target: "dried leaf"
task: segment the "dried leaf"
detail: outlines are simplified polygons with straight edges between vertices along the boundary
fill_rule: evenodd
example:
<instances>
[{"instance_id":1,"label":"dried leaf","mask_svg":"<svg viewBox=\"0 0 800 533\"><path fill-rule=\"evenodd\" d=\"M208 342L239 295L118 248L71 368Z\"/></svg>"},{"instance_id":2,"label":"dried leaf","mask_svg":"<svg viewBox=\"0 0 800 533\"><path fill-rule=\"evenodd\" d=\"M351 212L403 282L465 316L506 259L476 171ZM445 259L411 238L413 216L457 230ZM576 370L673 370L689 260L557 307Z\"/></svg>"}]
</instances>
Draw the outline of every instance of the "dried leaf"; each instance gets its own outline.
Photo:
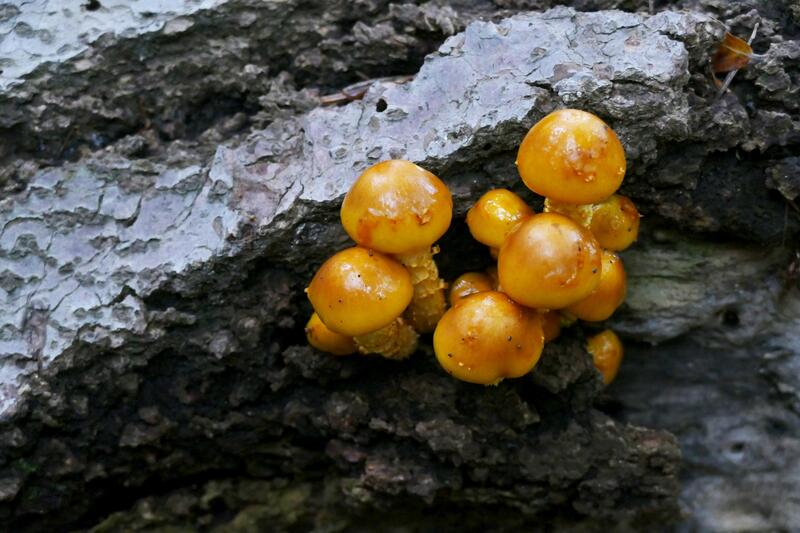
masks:
<instances>
[{"instance_id":1,"label":"dried leaf","mask_svg":"<svg viewBox=\"0 0 800 533\"><path fill-rule=\"evenodd\" d=\"M753 51L751 47L746 41L726 32L725 37L719 48L711 59L712 69L713 73L722 73L740 69L747 65L753 55Z\"/></svg>"}]
</instances>

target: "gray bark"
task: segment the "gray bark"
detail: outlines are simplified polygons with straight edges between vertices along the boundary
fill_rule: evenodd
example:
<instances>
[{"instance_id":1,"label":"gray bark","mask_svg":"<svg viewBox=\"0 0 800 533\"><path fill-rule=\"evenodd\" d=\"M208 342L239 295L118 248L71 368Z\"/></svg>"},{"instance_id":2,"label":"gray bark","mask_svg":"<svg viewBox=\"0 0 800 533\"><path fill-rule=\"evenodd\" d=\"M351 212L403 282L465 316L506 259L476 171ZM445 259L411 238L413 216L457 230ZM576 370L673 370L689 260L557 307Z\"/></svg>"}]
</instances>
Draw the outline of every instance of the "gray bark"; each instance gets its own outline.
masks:
<instances>
[{"instance_id":1,"label":"gray bark","mask_svg":"<svg viewBox=\"0 0 800 533\"><path fill-rule=\"evenodd\" d=\"M720 530L789 529L800 526L800 298L792 270L800 222L794 208L800 139L800 50L795 3L679 2L655 14L608 11L580 13L567 8L513 15L516 10L549 7L551 2L477 2L405 4L382 2L178 2L161 9L101 1L97 10L68 5L72 20L56 32L64 14L43 1L0 6L0 135L4 142L0 219L0 512L9 527L32 530L55 525L109 530L162 527L250 529L374 529L380 521L414 530L432 527L511 530L522 527L643 528L659 524ZM516 147L529 127L549 111L568 105L599 114L620 134L630 165L622 192L631 196L646 216L641 242L623 254L631 282L627 304L610 324L624 335L629 350L617 383L604 392L582 344L584 329L575 328L549 347L533 375L488 389L455 382L437 367L427 341L408 363L326 356L306 347L302 328L311 311L302 290L321 261L348 243L338 223L338 202L361 170L384 158L410 158L441 176L453 190L457 217L437 257L447 278L489 263L487 251L470 240L462 219L469 205L490 187L507 186L537 202L521 185L513 164ZM737 31L761 23L755 59L718 101L707 63L726 29L720 19ZM360 78L416 73L412 82L376 81L359 101L319 108L319 96ZM580 9L647 7L628 2L574 2Z\"/></svg>"}]
</instances>

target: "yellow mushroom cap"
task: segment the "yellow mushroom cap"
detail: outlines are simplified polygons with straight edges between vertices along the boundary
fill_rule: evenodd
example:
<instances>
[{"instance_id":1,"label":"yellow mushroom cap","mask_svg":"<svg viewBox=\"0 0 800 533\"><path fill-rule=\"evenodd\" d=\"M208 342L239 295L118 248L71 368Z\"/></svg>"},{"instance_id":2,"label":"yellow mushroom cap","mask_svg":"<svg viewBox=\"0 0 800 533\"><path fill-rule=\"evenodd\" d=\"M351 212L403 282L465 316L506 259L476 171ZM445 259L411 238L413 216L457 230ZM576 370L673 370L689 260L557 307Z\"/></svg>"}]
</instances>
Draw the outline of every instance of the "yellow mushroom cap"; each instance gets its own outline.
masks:
<instances>
[{"instance_id":1,"label":"yellow mushroom cap","mask_svg":"<svg viewBox=\"0 0 800 533\"><path fill-rule=\"evenodd\" d=\"M466 222L473 237L478 241L493 248L499 248L506 238L521 221L533 214L529 206L516 194L506 189L496 189L486 192L469 210L466 217Z\"/></svg>"},{"instance_id":2,"label":"yellow mushroom cap","mask_svg":"<svg viewBox=\"0 0 800 533\"><path fill-rule=\"evenodd\" d=\"M499 277L497 267L496 265L491 265L485 269L485 273L491 279L492 285L492 290L500 292L504 292L499 282Z\"/></svg>"},{"instance_id":3,"label":"yellow mushroom cap","mask_svg":"<svg viewBox=\"0 0 800 533\"><path fill-rule=\"evenodd\" d=\"M400 263L381 253L361 247L353 247L337 253L326 261L316 273L306 291L314 309L324 324L332 331L354 337L375 331L388 324L401 315L412 299L413 289L409 273Z\"/></svg>"},{"instance_id":4,"label":"yellow mushroom cap","mask_svg":"<svg viewBox=\"0 0 800 533\"><path fill-rule=\"evenodd\" d=\"M313 313L305 328L307 339L310 345L321 351L337 355L347 355L355 353L357 348L353 338L330 330L320 319L317 313Z\"/></svg>"},{"instance_id":5,"label":"yellow mushroom cap","mask_svg":"<svg viewBox=\"0 0 800 533\"><path fill-rule=\"evenodd\" d=\"M568 217L577 223L587 228L590 226L594 207L600 204L590 204L580 205L561 202L556 201L551 198L545 198L543 212L549 212L558 213Z\"/></svg>"},{"instance_id":6,"label":"yellow mushroom cap","mask_svg":"<svg viewBox=\"0 0 800 533\"><path fill-rule=\"evenodd\" d=\"M602 255L601 278L595 290L587 297L567 307L567 311L581 320L592 322L598 322L608 319L621 304L624 300L626 293L626 275L622 261L616 253L603 250Z\"/></svg>"},{"instance_id":7,"label":"yellow mushroom cap","mask_svg":"<svg viewBox=\"0 0 800 533\"><path fill-rule=\"evenodd\" d=\"M637 239L640 225L640 215L634 203L627 197L620 195L612 195L609 199L595 206L589 228L602 247L610 250L619 251L626 249Z\"/></svg>"},{"instance_id":8,"label":"yellow mushroom cap","mask_svg":"<svg viewBox=\"0 0 800 533\"><path fill-rule=\"evenodd\" d=\"M623 346L618 336L611 329L606 329L600 333L589 338L587 342L587 351L592 355L595 366L603 376L603 380L606 385L612 382L617 375L623 356Z\"/></svg>"},{"instance_id":9,"label":"yellow mushroom cap","mask_svg":"<svg viewBox=\"0 0 800 533\"><path fill-rule=\"evenodd\" d=\"M499 280L504 292L517 302L532 308L557 309L563 308L586 297L595 289L600 279L601 251L597 242L589 232L565 216L553 213L536 214L523 222L517 230L509 236L501 249L498 261Z\"/></svg>"},{"instance_id":10,"label":"yellow mushroom cap","mask_svg":"<svg viewBox=\"0 0 800 533\"><path fill-rule=\"evenodd\" d=\"M626 165L624 149L613 130L599 118L591 113L572 109L563 109L551 113L535 124L527 134L520 146L517 158L518 171L526 186L538 194L563 202L575 204L588 204L602 201L618 189L625 175Z\"/></svg>"},{"instance_id":11,"label":"yellow mushroom cap","mask_svg":"<svg viewBox=\"0 0 800 533\"><path fill-rule=\"evenodd\" d=\"M341 207L341 219L344 229L357 244L386 253L398 254L418 251L429 247L445 233L450 224L452 216L452 197L446 185L435 175L409 161L399 160L390 160L373 165L360 175L347 194Z\"/></svg>"},{"instance_id":12,"label":"yellow mushroom cap","mask_svg":"<svg viewBox=\"0 0 800 533\"><path fill-rule=\"evenodd\" d=\"M561 323L562 319L561 314L557 311L552 310L548 311L542 311L541 313L543 333L544 335L544 342L547 343L552 341L559 337L561 330Z\"/></svg>"},{"instance_id":13,"label":"yellow mushroom cap","mask_svg":"<svg viewBox=\"0 0 800 533\"><path fill-rule=\"evenodd\" d=\"M449 309L441 319L434 333L433 342L437 360L446 371L458 379L472 383L488 385L496 384L503 379L522 376L531 370L539 360L544 343L540 314L515 303L504 294L494 291L487 291L468 296L457 305Z\"/></svg>"},{"instance_id":14,"label":"yellow mushroom cap","mask_svg":"<svg viewBox=\"0 0 800 533\"><path fill-rule=\"evenodd\" d=\"M493 281L487 274L480 272L468 272L456 278L451 285L449 296L450 306L455 305L468 296L476 293L493 290Z\"/></svg>"}]
</instances>

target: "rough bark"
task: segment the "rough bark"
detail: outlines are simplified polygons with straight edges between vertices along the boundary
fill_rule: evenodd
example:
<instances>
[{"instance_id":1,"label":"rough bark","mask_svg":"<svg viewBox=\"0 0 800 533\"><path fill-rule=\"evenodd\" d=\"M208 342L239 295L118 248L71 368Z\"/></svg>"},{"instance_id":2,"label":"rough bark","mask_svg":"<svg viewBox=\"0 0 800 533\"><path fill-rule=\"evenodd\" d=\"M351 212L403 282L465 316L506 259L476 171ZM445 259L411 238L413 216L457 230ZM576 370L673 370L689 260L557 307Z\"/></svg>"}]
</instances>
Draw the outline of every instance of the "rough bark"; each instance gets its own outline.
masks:
<instances>
[{"instance_id":1,"label":"rough bark","mask_svg":"<svg viewBox=\"0 0 800 533\"><path fill-rule=\"evenodd\" d=\"M1 8L0 22L17 37L41 41L39 57L26 56L2 40L6 59L0 104L7 196L0 202L0 460L0 512L17 530L51 525L92 526L116 510L100 529L146 527L371 529L376 520L418 528L510 529L527 525L639 528L676 520L679 451L671 434L626 423L673 430L686 458L681 492L685 524L720 529L790 529L798 524L799 296L788 271L800 225L793 209L800 130L800 48L791 1L751 10L752 3L677 2L693 11L577 13L565 8L504 18L516 9L549 7L550 2L425 4L293 2L228 1L182 4L149 15L108 2L82 16L75 28L113 27L118 31L80 42L77 28L47 36L32 21L47 10L46 1ZM506 185L537 201L522 189L513 166L515 146L534 121L558 106L582 107L603 116L621 136L631 164L624 188L648 217L642 242L624 255L632 283L628 304L613 322L633 347L616 385L603 395L577 329L550 347L534 375L486 389L455 382L438 369L427 346L406 363L323 356L306 347L301 328L311 311L301 291L317 264L347 243L338 221L338 201L361 169L390 156L412 159L440 175L455 193L457 217L487 188ZM717 101L707 64L725 28L699 6L740 30L760 21L759 59L738 75L732 91ZM442 241L441 270L449 278L490 261L459 219ZM363 76L409 74L444 37L462 30L429 55L412 82L375 82L360 102L318 109L318 95ZM742 478L748 490L766 490L771 497L748 507ZM580 8L633 7L624 2L576 2ZM432 508L436 518L418 518Z\"/></svg>"}]
</instances>

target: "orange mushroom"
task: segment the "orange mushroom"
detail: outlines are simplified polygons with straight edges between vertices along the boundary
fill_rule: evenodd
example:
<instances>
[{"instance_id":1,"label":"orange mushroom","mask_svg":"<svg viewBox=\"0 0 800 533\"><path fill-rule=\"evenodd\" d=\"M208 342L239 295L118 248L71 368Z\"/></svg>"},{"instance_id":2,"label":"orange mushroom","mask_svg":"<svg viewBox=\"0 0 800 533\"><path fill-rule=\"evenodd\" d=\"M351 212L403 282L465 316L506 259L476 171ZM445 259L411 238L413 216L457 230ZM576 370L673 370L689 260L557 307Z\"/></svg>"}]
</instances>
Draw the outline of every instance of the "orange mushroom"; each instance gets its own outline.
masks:
<instances>
[{"instance_id":1,"label":"orange mushroom","mask_svg":"<svg viewBox=\"0 0 800 533\"><path fill-rule=\"evenodd\" d=\"M547 311L541 311L542 325L544 337L544 342L547 343L553 341L560 335L562 324L562 319L561 315L558 311L551 310Z\"/></svg>"},{"instance_id":2,"label":"orange mushroom","mask_svg":"<svg viewBox=\"0 0 800 533\"><path fill-rule=\"evenodd\" d=\"M409 161L389 160L373 165L360 175L347 194L341 207L341 221L348 235L358 244L395 256L411 273L414 293L408 316L415 328L422 333L432 331L445 309L444 283L439 277L431 246L448 230L452 217L452 197L446 185L433 174Z\"/></svg>"},{"instance_id":3,"label":"orange mushroom","mask_svg":"<svg viewBox=\"0 0 800 533\"><path fill-rule=\"evenodd\" d=\"M576 205L557 202L551 199L545 199L544 212L556 212L569 217L590 230L602 247L610 250L619 251L626 249L637 239L640 225L640 215L633 202L627 197L615 194L600 203L584 205Z\"/></svg>"},{"instance_id":4,"label":"orange mushroom","mask_svg":"<svg viewBox=\"0 0 800 533\"><path fill-rule=\"evenodd\" d=\"M309 299L323 324L333 332L353 337L360 353L377 353L391 359L402 359L409 356L416 349L417 333L400 317L412 299L413 289L409 273L401 264L386 255L361 247L353 247L337 253L326 261L317 272L306 290Z\"/></svg>"},{"instance_id":5,"label":"orange mushroom","mask_svg":"<svg viewBox=\"0 0 800 533\"><path fill-rule=\"evenodd\" d=\"M403 254L417 252L428 248L445 233L450 224L452 216L452 198L446 185L433 174L411 162L402 160L390 160L375 164L362 173L345 196L341 211L341 221L349 236L359 244L389 254Z\"/></svg>"},{"instance_id":6,"label":"orange mushroom","mask_svg":"<svg viewBox=\"0 0 800 533\"><path fill-rule=\"evenodd\" d=\"M508 235L525 219L534 214L529 206L516 194L506 189L493 189L484 194L469 210L466 217L466 222L473 237L478 241L490 247L494 256Z\"/></svg>"},{"instance_id":7,"label":"orange mushroom","mask_svg":"<svg viewBox=\"0 0 800 533\"><path fill-rule=\"evenodd\" d=\"M480 272L468 272L458 277L451 285L449 294L450 306L455 305L471 294L493 290L493 281L487 274Z\"/></svg>"},{"instance_id":8,"label":"orange mushroom","mask_svg":"<svg viewBox=\"0 0 800 533\"><path fill-rule=\"evenodd\" d=\"M635 205L629 198L619 195L614 195L606 201L596 205L593 211L591 222L588 227L604 248L616 251L624 250L632 244L638 237L640 221L640 215Z\"/></svg>"},{"instance_id":9,"label":"orange mushroom","mask_svg":"<svg viewBox=\"0 0 800 533\"><path fill-rule=\"evenodd\" d=\"M352 337L335 332L329 329L321 320L316 312L313 313L306 326L305 331L309 344L318 350L337 355L347 355L357 352L357 347Z\"/></svg>"},{"instance_id":10,"label":"orange mushroom","mask_svg":"<svg viewBox=\"0 0 800 533\"><path fill-rule=\"evenodd\" d=\"M594 291L587 297L567 307L566 311L579 319L591 322L598 322L608 319L621 304L624 300L626 293L626 275L622 261L616 253L603 249L600 281Z\"/></svg>"},{"instance_id":11,"label":"orange mushroom","mask_svg":"<svg viewBox=\"0 0 800 533\"><path fill-rule=\"evenodd\" d=\"M485 269L485 272L492 282L492 289L499 292L504 292L501 287L499 281L498 269L496 265L491 265Z\"/></svg>"},{"instance_id":12,"label":"orange mushroom","mask_svg":"<svg viewBox=\"0 0 800 533\"><path fill-rule=\"evenodd\" d=\"M626 165L624 149L613 130L598 117L590 113L573 109L562 109L549 114L534 125L521 143L516 161L519 173L526 186L538 194L562 202L576 204L588 204L602 201L618 189L625 175Z\"/></svg>"},{"instance_id":13,"label":"orange mushroom","mask_svg":"<svg viewBox=\"0 0 800 533\"><path fill-rule=\"evenodd\" d=\"M434 349L438 362L449 373L460 380L483 385L495 385L505 378L519 377L529 372L539 360L544 343L540 313L521 306L503 294L495 291L487 291L468 296L446 312L437 326L433 336Z\"/></svg>"},{"instance_id":14,"label":"orange mushroom","mask_svg":"<svg viewBox=\"0 0 800 533\"><path fill-rule=\"evenodd\" d=\"M587 350L592 356L594 364L601 374L606 385L610 384L615 378L618 372L623 356L623 346L618 336L611 329L606 329L600 333L589 338L587 342Z\"/></svg>"},{"instance_id":15,"label":"orange mushroom","mask_svg":"<svg viewBox=\"0 0 800 533\"><path fill-rule=\"evenodd\" d=\"M563 215L552 213L545 213L532 216L523 222L516 231L509 236L501 248L498 261L499 280L504 292L517 302L532 308L551 309L561 309L589 296L599 283L601 275L601 250L595 238L585 229Z\"/></svg>"}]
</instances>

